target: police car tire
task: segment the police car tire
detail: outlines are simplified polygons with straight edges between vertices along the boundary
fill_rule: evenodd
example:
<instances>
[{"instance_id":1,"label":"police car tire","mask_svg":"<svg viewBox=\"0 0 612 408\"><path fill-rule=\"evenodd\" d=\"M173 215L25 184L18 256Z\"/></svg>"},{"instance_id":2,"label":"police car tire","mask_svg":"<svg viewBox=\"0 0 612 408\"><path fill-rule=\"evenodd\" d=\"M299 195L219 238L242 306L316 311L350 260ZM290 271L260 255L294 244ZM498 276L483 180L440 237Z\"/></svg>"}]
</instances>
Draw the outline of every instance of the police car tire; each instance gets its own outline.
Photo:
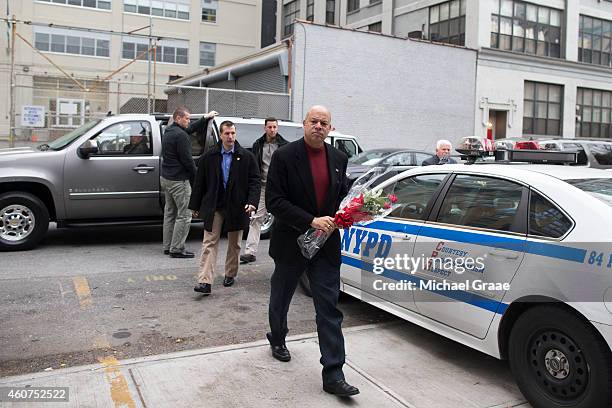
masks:
<instances>
[{"instance_id":1,"label":"police car tire","mask_svg":"<svg viewBox=\"0 0 612 408\"><path fill-rule=\"evenodd\" d=\"M26 192L8 192L0 195L0 213L3 209L15 206L25 210L23 214L27 217L31 217L34 222L34 229L24 238L20 240L11 240L3 237L0 231L0 251L13 251L28 250L34 248L44 237L48 229L49 221L49 212L45 205L38 197Z\"/></svg>"},{"instance_id":2,"label":"police car tire","mask_svg":"<svg viewBox=\"0 0 612 408\"><path fill-rule=\"evenodd\" d=\"M612 406L612 355L608 346L595 329L571 312L557 306L540 306L527 311L516 322L512 330L509 341L509 363L519 388L534 408L603 408ZM546 355L546 349L559 346L562 352L566 346L570 362L567 383L560 382L550 375L541 357ZM573 390L584 388L578 396L561 399L552 396L551 392L559 393L564 389L570 390L572 385L577 385Z\"/></svg>"}]
</instances>

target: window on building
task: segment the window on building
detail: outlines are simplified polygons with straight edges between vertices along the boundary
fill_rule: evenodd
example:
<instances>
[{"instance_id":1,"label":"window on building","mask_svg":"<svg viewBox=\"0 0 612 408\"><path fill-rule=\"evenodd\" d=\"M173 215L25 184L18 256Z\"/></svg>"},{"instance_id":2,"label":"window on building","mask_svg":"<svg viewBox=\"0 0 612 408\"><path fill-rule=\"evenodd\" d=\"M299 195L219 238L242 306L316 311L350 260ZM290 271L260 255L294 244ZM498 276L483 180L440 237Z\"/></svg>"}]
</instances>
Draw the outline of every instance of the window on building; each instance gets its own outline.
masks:
<instances>
[{"instance_id":1,"label":"window on building","mask_svg":"<svg viewBox=\"0 0 612 408\"><path fill-rule=\"evenodd\" d=\"M335 24L335 0L326 0L326 23L329 24Z\"/></svg>"},{"instance_id":2,"label":"window on building","mask_svg":"<svg viewBox=\"0 0 612 408\"><path fill-rule=\"evenodd\" d=\"M550 84L537 82L525 81L524 92L523 134L548 135L561 135L561 127L563 88L561 85Z\"/></svg>"},{"instance_id":3,"label":"window on building","mask_svg":"<svg viewBox=\"0 0 612 408\"><path fill-rule=\"evenodd\" d=\"M369 24L367 27L368 31L381 33L382 31L382 22L375 22L377 23Z\"/></svg>"},{"instance_id":4,"label":"window on building","mask_svg":"<svg viewBox=\"0 0 612 408\"><path fill-rule=\"evenodd\" d=\"M123 0L124 7L124 11L127 12L163 17L174 18L185 20L189 20L190 16L190 0Z\"/></svg>"},{"instance_id":5,"label":"window on building","mask_svg":"<svg viewBox=\"0 0 612 408\"><path fill-rule=\"evenodd\" d=\"M612 37L612 21L604 20L581 15L579 21L578 56L579 61L584 62L612 67L611 49Z\"/></svg>"},{"instance_id":6,"label":"window on building","mask_svg":"<svg viewBox=\"0 0 612 408\"><path fill-rule=\"evenodd\" d=\"M458 45L465 45L465 24L466 4L467 0L453 0L430 7L429 12L429 38L433 41L453 44Z\"/></svg>"},{"instance_id":7,"label":"window on building","mask_svg":"<svg viewBox=\"0 0 612 408\"><path fill-rule=\"evenodd\" d=\"M65 4L75 6L91 8L96 8L106 10L111 10L111 0L37 0L38 2L42 2L58 4Z\"/></svg>"},{"instance_id":8,"label":"window on building","mask_svg":"<svg viewBox=\"0 0 612 408\"><path fill-rule=\"evenodd\" d=\"M306 9L306 20L309 21L314 21L314 0L307 0Z\"/></svg>"},{"instance_id":9,"label":"window on building","mask_svg":"<svg viewBox=\"0 0 612 408\"><path fill-rule=\"evenodd\" d=\"M215 64L216 48L216 44L212 43L204 42L200 42L200 66L214 66Z\"/></svg>"},{"instance_id":10,"label":"window on building","mask_svg":"<svg viewBox=\"0 0 612 408\"><path fill-rule=\"evenodd\" d=\"M150 54L151 60L155 59L156 61L161 62L177 64L188 64L188 41L176 40L162 40L157 43L157 47L155 50L151 49ZM149 45L147 38L135 38L125 37L122 42L122 58L127 59L133 59L137 58L141 60L148 60L149 57L147 52Z\"/></svg>"},{"instance_id":11,"label":"window on building","mask_svg":"<svg viewBox=\"0 0 612 408\"><path fill-rule=\"evenodd\" d=\"M578 88L577 92L576 111L576 137L593 137L612 138L611 120L612 104L612 92L594 89L584 88Z\"/></svg>"},{"instance_id":12,"label":"window on building","mask_svg":"<svg viewBox=\"0 0 612 408\"><path fill-rule=\"evenodd\" d=\"M109 53L110 36L102 34L85 32L85 31L65 29L59 29L51 27L41 27L35 26L34 30L35 48L41 51L47 51L70 54L81 55L108 57Z\"/></svg>"},{"instance_id":13,"label":"window on building","mask_svg":"<svg viewBox=\"0 0 612 408\"><path fill-rule=\"evenodd\" d=\"M347 13L349 13L357 10L360 8L360 4L359 1L361 0L348 0L347 5Z\"/></svg>"},{"instance_id":14,"label":"window on building","mask_svg":"<svg viewBox=\"0 0 612 408\"><path fill-rule=\"evenodd\" d=\"M295 0L291 2L283 5L283 37L289 36L293 34L294 23L294 19L298 18L300 10L299 7L299 0Z\"/></svg>"},{"instance_id":15,"label":"window on building","mask_svg":"<svg viewBox=\"0 0 612 408\"><path fill-rule=\"evenodd\" d=\"M561 42L563 11L551 8L513 0L499 0L497 8L491 16L491 47L498 49L558 58L561 58Z\"/></svg>"},{"instance_id":16,"label":"window on building","mask_svg":"<svg viewBox=\"0 0 612 408\"><path fill-rule=\"evenodd\" d=\"M201 0L202 16L202 22L216 23L217 19L218 0Z\"/></svg>"}]
</instances>

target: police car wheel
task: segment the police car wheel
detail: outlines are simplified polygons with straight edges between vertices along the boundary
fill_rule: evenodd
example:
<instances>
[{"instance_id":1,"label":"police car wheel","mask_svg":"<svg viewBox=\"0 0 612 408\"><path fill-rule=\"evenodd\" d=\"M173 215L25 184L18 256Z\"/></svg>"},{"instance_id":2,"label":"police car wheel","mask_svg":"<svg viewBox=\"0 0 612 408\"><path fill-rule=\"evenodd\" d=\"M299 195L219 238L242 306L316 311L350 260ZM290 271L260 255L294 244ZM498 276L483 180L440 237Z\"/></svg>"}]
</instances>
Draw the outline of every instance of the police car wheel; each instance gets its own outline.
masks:
<instances>
[{"instance_id":1,"label":"police car wheel","mask_svg":"<svg viewBox=\"0 0 612 408\"><path fill-rule=\"evenodd\" d=\"M593 327L584 322L571 312L555 306L541 306L528 310L517 321L512 330L509 341L509 363L520 390L535 408L602 408L612 406L612 357L609 348Z\"/></svg>"}]
</instances>

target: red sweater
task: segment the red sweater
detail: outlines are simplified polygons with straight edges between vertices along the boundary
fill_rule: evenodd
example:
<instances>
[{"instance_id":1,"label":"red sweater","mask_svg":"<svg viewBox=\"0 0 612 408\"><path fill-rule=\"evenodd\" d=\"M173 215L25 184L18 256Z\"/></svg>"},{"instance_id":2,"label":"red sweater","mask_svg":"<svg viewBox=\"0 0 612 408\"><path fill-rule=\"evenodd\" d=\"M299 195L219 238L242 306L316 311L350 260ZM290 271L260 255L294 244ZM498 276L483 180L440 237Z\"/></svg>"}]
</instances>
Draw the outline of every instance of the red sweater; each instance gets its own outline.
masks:
<instances>
[{"instance_id":1,"label":"red sweater","mask_svg":"<svg viewBox=\"0 0 612 408\"><path fill-rule=\"evenodd\" d=\"M325 145L320 149L315 149L306 144L305 143L308 156L312 176L314 184L317 205L319 210L323 208L328 190L329 186L329 178L327 160Z\"/></svg>"}]
</instances>

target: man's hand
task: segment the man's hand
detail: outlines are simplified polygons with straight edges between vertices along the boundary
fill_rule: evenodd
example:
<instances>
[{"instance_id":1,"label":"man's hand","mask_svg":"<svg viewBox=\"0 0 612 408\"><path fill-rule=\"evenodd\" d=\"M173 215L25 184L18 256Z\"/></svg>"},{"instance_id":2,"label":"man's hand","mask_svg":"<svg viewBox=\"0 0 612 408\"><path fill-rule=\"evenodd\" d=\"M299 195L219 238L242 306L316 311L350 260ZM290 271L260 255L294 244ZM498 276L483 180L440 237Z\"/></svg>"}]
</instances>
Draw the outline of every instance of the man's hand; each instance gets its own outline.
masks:
<instances>
[{"instance_id":1,"label":"man's hand","mask_svg":"<svg viewBox=\"0 0 612 408\"><path fill-rule=\"evenodd\" d=\"M333 218L328 216L324 216L322 217L315 217L312 221L310 225L313 228L325 231L325 232L329 232L333 231L336 227L335 223Z\"/></svg>"},{"instance_id":2,"label":"man's hand","mask_svg":"<svg viewBox=\"0 0 612 408\"><path fill-rule=\"evenodd\" d=\"M248 214L250 214L256 210L256 207L252 205L248 204L246 205L245 206L245 212Z\"/></svg>"},{"instance_id":3,"label":"man's hand","mask_svg":"<svg viewBox=\"0 0 612 408\"><path fill-rule=\"evenodd\" d=\"M194 218L198 218L199 216L199 211L195 210L192 210L192 217Z\"/></svg>"},{"instance_id":4,"label":"man's hand","mask_svg":"<svg viewBox=\"0 0 612 408\"><path fill-rule=\"evenodd\" d=\"M212 110L204 115L205 119L209 119L219 115L217 111Z\"/></svg>"}]
</instances>

